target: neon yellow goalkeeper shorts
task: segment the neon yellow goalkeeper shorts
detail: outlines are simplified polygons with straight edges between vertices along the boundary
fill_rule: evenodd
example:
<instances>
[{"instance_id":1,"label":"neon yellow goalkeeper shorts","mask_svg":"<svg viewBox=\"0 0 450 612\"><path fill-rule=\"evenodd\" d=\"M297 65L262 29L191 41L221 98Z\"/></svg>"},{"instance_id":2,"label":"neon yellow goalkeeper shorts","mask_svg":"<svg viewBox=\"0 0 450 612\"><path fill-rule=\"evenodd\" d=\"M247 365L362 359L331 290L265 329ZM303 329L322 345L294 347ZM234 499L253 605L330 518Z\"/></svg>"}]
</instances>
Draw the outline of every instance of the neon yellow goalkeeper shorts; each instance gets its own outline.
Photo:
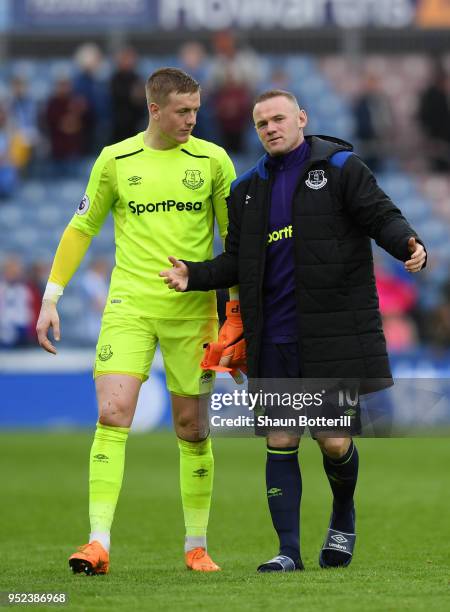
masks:
<instances>
[{"instance_id":1,"label":"neon yellow goalkeeper shorts","mask_svg":"<svg viewBox=\"0 0 450 612\"><path fill-rule=\"evenodd\" d=\"M129 374L144 381L148 378L157 345L159 343L164 363L167 388L173 393L185 396L195 396L212 392L214 379L212 372L201 370L200 365L204 351L203 344L217 340L218 324L217 319L202 319L180 320L154 319L135 315L126 317L106 311L103 316L102 325L97 345L94 372L94 378L106 374Z\"/></svg>"}]
</instances>

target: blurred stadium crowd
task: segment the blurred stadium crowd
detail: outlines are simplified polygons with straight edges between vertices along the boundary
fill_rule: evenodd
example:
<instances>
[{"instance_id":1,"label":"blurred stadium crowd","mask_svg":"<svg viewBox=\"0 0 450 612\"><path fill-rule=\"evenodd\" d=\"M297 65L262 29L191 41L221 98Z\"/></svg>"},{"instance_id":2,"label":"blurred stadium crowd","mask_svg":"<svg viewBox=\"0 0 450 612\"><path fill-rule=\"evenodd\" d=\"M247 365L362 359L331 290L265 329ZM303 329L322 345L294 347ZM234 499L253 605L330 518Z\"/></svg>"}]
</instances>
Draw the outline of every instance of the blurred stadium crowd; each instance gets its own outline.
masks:
<instances>
[{"instance_id":1,"label":"blurred stadium crowd","mask_svg":"<svg viewBox=\"0 0 450 612\"><path fill-rule=\"evenodd\" d=\"M421 54L369 55L356 62L345 56L325 56L318 58L300 54L262 54L237 44L231 32L217 32L208 51L199 42L185 42L174 56L139 56L132 47L123 47L111 60L93 43L83 44L70 59L21 59L0 67L0 348L22 347L35 344L34 328L53 255L62 232L83 195L91 164L102 147L145 129L148 120L143 82L157 68L166 65L182 67L202 84L202 105L194 135L222 144L234 159L238 173L250 167L262 152L251 122L252 100L257 92L270 88L293 90L310 117L306 134L330 134L354 143L356 152L369 164L386 192L403 211L425 242L429 252L427 270L413 278L404 271L403 266L376 248L376 274L389 350L401 353L425 346L439 352L450 347L450 178L450 56L430 57ZM72 346L92 345L96 339L113 260L113 228L110 219L94 242L83 265L60 301L63 343Z\"/></svg>"}]
</instances>

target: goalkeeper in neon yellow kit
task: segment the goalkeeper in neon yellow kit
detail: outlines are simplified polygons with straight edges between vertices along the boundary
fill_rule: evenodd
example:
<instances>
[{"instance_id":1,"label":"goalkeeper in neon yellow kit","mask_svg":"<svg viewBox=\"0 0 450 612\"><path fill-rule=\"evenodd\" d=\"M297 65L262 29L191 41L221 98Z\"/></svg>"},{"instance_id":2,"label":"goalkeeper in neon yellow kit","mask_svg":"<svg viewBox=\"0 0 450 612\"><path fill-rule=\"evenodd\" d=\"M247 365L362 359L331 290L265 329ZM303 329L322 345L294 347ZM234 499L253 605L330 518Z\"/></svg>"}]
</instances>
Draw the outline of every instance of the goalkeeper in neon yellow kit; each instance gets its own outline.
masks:
<instances>
[{"instance_id":1,"label":"goalkeeper in neon yellow kit","mask_svg":"<svg viewBox=\"0 0 450 612\"><path fill-rule=\"evenodd\" d=\"M188 568L200 571L220 570L207 553L206 536L212 489L214 467L207 418L201 398L212 390L213 378L200 369L204 345L217 339L217 313L214 293L179 293L168 291L157 275L166 264L166 253L175 252L187 260L203 260L212 257L214 218L218 223L221 235L225 236L227 225L226 197L235 174L232 162L222 148L191 136L200 104L199 85L193 78L178 69L164 68L155 72L147 81L146 90L150 121L146 131L104 149L93 166L86 192L57 249L43 301L37 328L39 344L48 352L57 353L47 336L51 326L56 340L60 337L57 302L110 211L115 225L116 260L96 352L94 372L99 416L90 456L89 507L91 529L89 542L70 557L69 562L74 572L93 574L107 573L109 566L110 530L122 481L127 436L132 422L141 385L147 378L158 341L163 355L168 389L171 394L174 423L179 445L181 494L186 528L185 561Z\"/></svg>"}]
</instances>

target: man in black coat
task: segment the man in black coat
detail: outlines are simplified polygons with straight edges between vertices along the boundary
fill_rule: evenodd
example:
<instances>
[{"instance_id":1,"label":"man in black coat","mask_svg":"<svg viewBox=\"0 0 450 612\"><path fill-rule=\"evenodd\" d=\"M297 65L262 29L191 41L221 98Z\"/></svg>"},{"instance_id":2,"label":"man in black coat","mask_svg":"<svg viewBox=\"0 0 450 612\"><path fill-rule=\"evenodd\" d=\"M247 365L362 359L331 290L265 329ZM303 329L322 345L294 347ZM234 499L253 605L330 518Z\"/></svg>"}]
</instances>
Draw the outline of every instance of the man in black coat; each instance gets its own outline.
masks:
<instances>
[{"instance_id":1,"label":"man in black coat","mask_svg":"<svg viewBox=\"0 0 450 612\"><path fill-rule=\"evenodd\" d=\"M384 388L392 384L376 289L370 238L402 262L410 273L417 272L426 264L426 253L421 241L398 209L380 188L367 166L353 154L351 144L329 137L303 137L308 118L291 93L272 89L256 99L253 114L255 126L266 153L253 168L233 182L229 199L229 226L224 253L209 262L182 262L170 256L173 268L161 273L170 287L178 291L208 290L239 285L240 306L247 349L248 378L357 380L360 394ZM280 541L279 555L258 567L259 572L302 570L299 540L299 523L302 486L298 460L299 432L272 430L267 436L266 484L272 521ZM355 512L353 498L358 472L358 452L350 434L359 433L358 418L354 418L350 429L314 429L314 436L322 450L324 467L333 493L333 505L329 527L319 559L321 567L347 566L351 561L355 542Z\"/></svg>"}]
</instances>

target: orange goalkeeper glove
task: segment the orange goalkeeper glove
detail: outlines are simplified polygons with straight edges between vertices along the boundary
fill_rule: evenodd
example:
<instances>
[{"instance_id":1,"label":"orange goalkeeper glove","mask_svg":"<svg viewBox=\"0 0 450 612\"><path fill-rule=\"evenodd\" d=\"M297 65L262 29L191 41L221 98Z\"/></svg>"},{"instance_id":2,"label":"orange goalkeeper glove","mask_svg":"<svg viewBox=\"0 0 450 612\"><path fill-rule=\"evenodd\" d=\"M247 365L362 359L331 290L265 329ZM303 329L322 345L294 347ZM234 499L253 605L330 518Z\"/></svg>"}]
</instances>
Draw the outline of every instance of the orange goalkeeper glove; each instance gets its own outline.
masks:
<instances>
[{"instance_id":1,"label":"orange goalkeeper glove","mask_svg":"<svg viewBox=\"0 0 450 612\"><path fill-rule=\"evenodd\" d=\"M226 320L220 330L219 333L218 341L207 345L201 365L202 369L223 372L229 372L236 382L242 382L242 377L239 370L246 372L246 346L243 334L243 327L240 312L239 300L232 300L226 303Z\"/></svg>"}]
</instances>

